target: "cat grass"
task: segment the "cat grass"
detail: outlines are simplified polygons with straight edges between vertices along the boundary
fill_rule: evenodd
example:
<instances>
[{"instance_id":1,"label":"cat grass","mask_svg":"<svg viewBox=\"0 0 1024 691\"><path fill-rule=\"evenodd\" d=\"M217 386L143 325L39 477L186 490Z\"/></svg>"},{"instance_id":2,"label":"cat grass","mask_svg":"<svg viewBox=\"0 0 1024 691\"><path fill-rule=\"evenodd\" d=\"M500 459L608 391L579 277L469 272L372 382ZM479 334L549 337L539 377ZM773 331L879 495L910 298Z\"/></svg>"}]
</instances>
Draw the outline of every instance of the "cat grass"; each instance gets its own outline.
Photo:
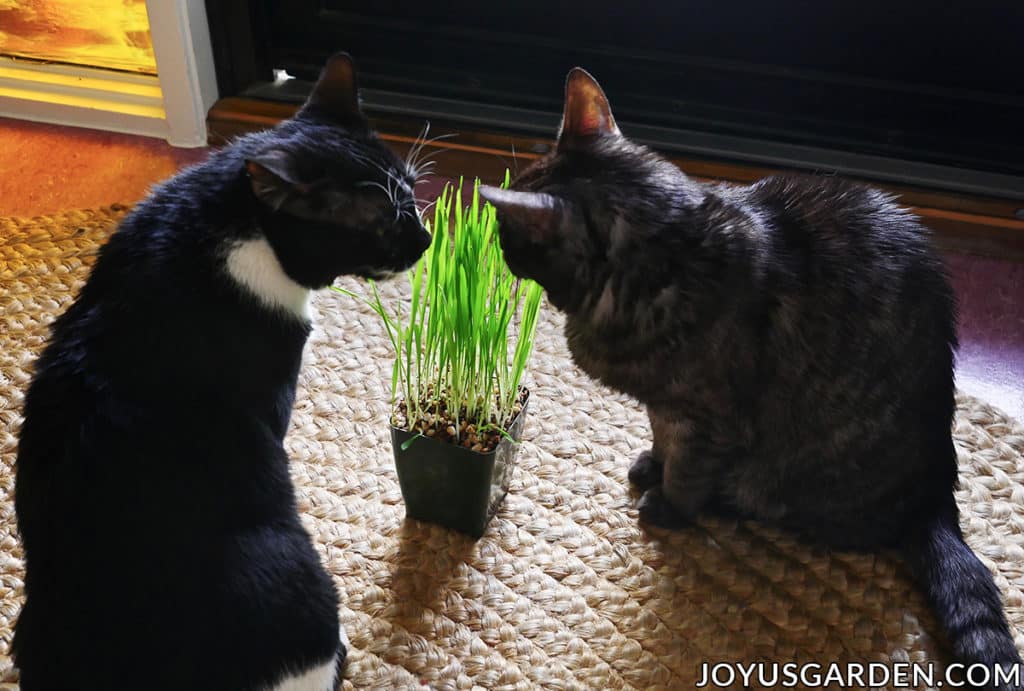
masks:
<instances>
[{"instance_id":1,"label":"cat grass","mask_svg":"<svg viewBox=\"0 0 1024 691\"><path fill-rule=\"evenodd\" d=\"M484 453L494 450L526 400L520 383L533 348L535 328L543 291L537 283L515 277L506 265L498 240L494 207L482 201L475 181L468 205L463 202L463 181L447 185L434 205L433 220L426 225L432 232L432 243L408 275L412 298L388 305L371 281L371 297L366 300L382 320L395 353L392 375L392 425ZM337 291L351 296L351 292L335 287Z\"/></svg>"}]
</instances>

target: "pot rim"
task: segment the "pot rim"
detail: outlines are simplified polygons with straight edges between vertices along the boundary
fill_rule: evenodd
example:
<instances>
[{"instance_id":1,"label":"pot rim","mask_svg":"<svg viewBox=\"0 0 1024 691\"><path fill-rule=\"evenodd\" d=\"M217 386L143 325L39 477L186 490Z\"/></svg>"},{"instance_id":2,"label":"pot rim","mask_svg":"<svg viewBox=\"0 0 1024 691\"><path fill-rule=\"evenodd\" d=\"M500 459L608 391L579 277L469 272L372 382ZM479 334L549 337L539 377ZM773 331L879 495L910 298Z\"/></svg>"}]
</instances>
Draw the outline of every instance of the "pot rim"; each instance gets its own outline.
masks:
<instances>
[{"instance_id":1,"label":"pot rim","mask_svg":"<svg viewBox=\"0 0 1024 691\"><path fill-rule=\"evenodd\" d=\"M508 434L508 430L503 430L505 433L495 448L487 452L480 452L448 442L442 442L437 439L399 427L389 423L390 431L407 434L415 438L422 438L443 446L449 447L454 451L471 454L478 457L488 457L497 453L499 447L504 443L519 444L522 440L511 438ZM521 409L510 421L509 428L514 427L527 410L527 405L531 399L532 393L529 388L520 385L519 390L526 393Z\"/></svg>"}]
</instances>

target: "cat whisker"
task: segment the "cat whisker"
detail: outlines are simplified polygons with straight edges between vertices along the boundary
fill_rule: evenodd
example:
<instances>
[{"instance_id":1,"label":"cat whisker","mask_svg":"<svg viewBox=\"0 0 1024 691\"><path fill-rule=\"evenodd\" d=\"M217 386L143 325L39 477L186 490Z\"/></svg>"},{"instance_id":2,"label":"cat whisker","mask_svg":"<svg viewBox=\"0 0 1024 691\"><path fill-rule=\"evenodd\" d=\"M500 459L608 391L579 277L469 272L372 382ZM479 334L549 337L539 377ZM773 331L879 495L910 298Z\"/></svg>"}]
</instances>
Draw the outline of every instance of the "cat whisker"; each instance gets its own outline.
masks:
<instances>
[{"instance_id":1,"label":"cat whisker","mask_svg":"<svg viewBox=\"0 0 1024 691\"><path fill-rule=\"evenodd\" d=\"M439 151L434 153L431 157L423 161L417 166L416 173L416 180L417 182L434 173L434 169L438 162L432 158L442 152Z\"/></svg>"},{"instance_id":2,"label":"cat whisker","mask_svg":"<svg viewBox=\"0 0 1024 691\"><path fill-rule=\"evenodd\" d=\"M360 181L354 184L357 187L374 187L381 190L388 198L390 201L391 197L391 191L382 184L375 181Z\"/></svg>"},{"instance_id":3,"label":"cat whisker","mask_svg":"<svg viewBox=\"0 0 1024 691\"><path fill-rule=\"evenodd\" d=\"M511 158L512 156L511 165L507 158L502 156L499 157L502 162L512 171L512 177L516 177L518 174L518 162L517 153L513 142L511 150Z\"/></svg>"},{"instance_id":4,"label":"cat whisker","mask_svg":"<svg viewBox=\"0 0 1024 691\"><path fill-rule=\"evenodd\" d=\"M427 203L419 210L421 220L424 219L429 212L437 203L437 198ZM417 200L417 205L421 204L423 200Z\"/></svg>"},{"instance_id":5,"label":"cat whisker","mask_svg":"<svg viewBox=\"0 0 1024 691\"><path fill-rule=\"evenodd\" d=\"M420 175L431 174L433 170L437 163L437 160L430 159L421 163L417 168L418 178Z\"/></svg>"},{"instance_id":6,"label":"cat whisker","mask_svg":"<svg viewBox=\"0 0 1024 691\"><path fill-rule=\"evenodd\" d=\"M433 172L427 172L422 174L417 178L416 183L418 184L422 182L425 182L436 176Z\"/></svg>"},{"instance_id":7,"label":"cat whisker","mask_svg":"<svg viewBox=\"0 0 1024 691\"><path fill-rule=\"evenodd\" d=\"M415 178L419 178L420 167L422 154L427 142L427 135L429 134L430 122L427 121L416 140L412 144L406 158L406 166L409 173Z\"/></svg>"},{"instance_id":8,"label":"cat whisker","mask_svg":"<svg viewBox=\"0 0 1024 691\"><path fill-rule=\"evenodd\" d=\"M398 191L408 184L398 175L397 171L386 169L379 165L375 166L383 173L388 181L387 184L388 188L391 192L389 198L393 203L397 203Z\"/></svg>"},{"instance_id":9,"label":"cat whisker","mask_svg":"<svg viewBox=\"0 0 1024 691\"><path fill-rule=\"evenodd\" d=\"M379 167L379 165L372 159L368 153L365 155L358 150L350 150L348 153L349 157L355 161L371 167Z\"/></svg>"},{"instance_id":10,"label":"cat whisker","mask_svg":"<svg viewBox=\"0 0 1024 691\"><path fill-rule=\"evenodd\" d=\"M398 179L389 174L388 179L388 187L391 192L390 200L393 205L397 208L398 204L397 198L399 186L399 182Z\"/></svg>"},{"instance_id":11,"label":"cat whisker","mask_svg":"<svg viewBox=\"0 0 1024 691\"><path fill-rule=\"evenodd\" d=\"M405 161L407 168L413 172L416 168L417 157L425 144L426 135L429 133L430 123L428 119L424 124L415 140L413 142L406 156Z\"/></svg>"},{"instance_id":12,"label":"cat whisker","mask_svg":"<svg viewBox=\"0 0 1024 691\"><path fill-rule=\"evenodd\" d=\"M420 157L417 161L417 165L421 165L425 162L432 161L436 156L444 151L444 150L440 148L436 148L426 155L424 156L421 151Z\"/></svg>"},{"instance_id":13,"label":"cat whisker","mask_svg":"<svg viewBox=\"0 0 1024 691\"><path fill-rule=\"evenodd\" d=\"M424 145L428 145L444 140L456 137L458 136L458 133L453 132L443 134L427 139L423 143Z\"/></svg>"},{"instance_id":14,"label":"cat whisker","mask_svg":"<svg viewBox=\"0 0 1024 691\"><path fill-rule=\"evenodd\" d=\"M429 121L421 137L410 150L407 160L411 172L417 180L423 175L423 167L433 162L433 158L442 151L439 149L425 156L424 155L425 147L436 142L455 137L458 133L447 133L428 138L426 136L429 132Z\"/></svg>"},{"instance_id":15,"label":"cat whisker","mask_svg":"<svg viewBox=\"0 0 1024 691\"><path fill-rule=\"evenodd\" d=\"M428 163L434 162L443 152L444 154L446 150L438 148L433 151L421 159L420 165L425 165Z\"/></svg>"}]
</instances>

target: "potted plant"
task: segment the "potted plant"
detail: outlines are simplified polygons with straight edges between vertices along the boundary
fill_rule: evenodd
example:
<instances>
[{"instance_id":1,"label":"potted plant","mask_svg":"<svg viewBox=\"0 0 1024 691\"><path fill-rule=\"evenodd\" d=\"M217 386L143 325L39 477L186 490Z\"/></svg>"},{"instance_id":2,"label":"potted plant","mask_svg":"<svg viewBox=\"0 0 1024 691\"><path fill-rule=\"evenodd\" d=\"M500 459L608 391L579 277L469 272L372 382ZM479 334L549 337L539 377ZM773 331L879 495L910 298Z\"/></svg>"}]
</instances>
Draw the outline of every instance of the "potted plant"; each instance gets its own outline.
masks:
<instances>
[{"instance_id":1,"label":"potted plant","mask_svg":"<svg viewBox=\"0 0 1024 691\"><path fill-rule=\"evenodd\" d=\"M382 319L394 350L391 432L394 458L408 517L436 523L476 537L481 536L507 492L530 395L520 382L533 347L534 333L543 290L538 284L515 277L505 264L498 241L494 207L481 202L475 183L470 204L463 207L461 179L458 186L447 185L435 204L431 245L410 273L411 299L408 305L387 306L371 281L372 297L368 302Z\"/></svg>"}]
</instances>

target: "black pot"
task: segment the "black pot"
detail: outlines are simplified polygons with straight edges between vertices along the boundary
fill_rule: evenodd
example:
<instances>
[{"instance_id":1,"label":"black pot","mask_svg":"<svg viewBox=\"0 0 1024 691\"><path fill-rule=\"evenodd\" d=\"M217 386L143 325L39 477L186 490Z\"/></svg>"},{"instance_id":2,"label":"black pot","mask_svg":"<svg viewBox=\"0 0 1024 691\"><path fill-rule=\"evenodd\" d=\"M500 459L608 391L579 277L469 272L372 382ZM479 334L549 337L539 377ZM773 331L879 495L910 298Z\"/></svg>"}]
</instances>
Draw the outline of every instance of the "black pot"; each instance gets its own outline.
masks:
<instances>
[{"instance_id":1,"label":"black pot","mask_svg":"<svg viewBox=\"0 0 1024 691\"><path fill-rule=\"evenodd\" d=\"M514 441L504 437L493 451L486 453L475 452L458 445L424 436L415 439L403 450L402 446L417 434L391 426L393 450L399 481L406 507L406 517L442 525L479 539L507 493L516 456L529 401L528 394L507 433Z\"/></svg>"}]
</instances>

